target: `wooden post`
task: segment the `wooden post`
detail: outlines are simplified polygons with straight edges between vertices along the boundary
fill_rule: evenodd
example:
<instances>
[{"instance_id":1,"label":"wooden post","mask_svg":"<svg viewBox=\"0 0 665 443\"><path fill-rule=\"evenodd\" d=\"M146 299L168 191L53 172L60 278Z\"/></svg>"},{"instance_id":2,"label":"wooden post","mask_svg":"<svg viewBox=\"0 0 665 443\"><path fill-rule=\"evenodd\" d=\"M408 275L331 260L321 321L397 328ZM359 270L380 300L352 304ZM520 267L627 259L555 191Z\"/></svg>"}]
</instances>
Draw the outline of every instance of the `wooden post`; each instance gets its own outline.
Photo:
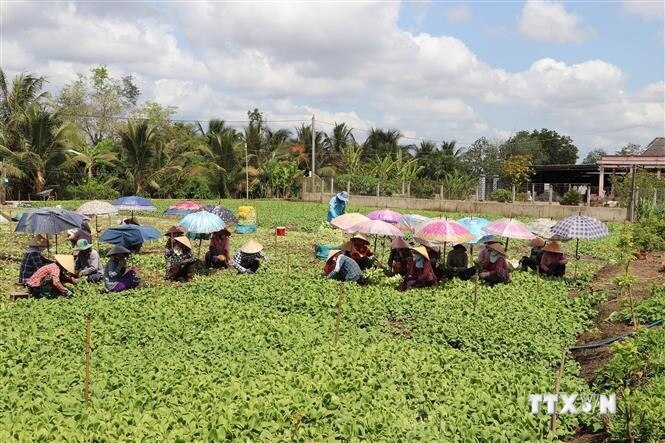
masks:
<instances>
[{"instance_id":1,"label":"wooden post","mask_svg":"<svg viewBox=\"0 0 665 443\"><path fill-rule=\"evenodd\" d=\"M512 203L516 202L515 201L516 195L516 187L514 183L512 186Z\"/></svg>"},{"instance_id":2,"label":"wooden post","mask_svg":"<svg viewBox=\"0 0 665 443\"><path fill-rule=\"evenodd\" d=\"M334 193L334 177L331 177L330 179L330 183L331 193Z\"/></svg>"},{"instance_id":3,"label":"wooden post","mask_svg":"<svg viewBox=\"0 0 665 443\"><path fill-rule=\"evenodd\" d=\"M549 190L549 204L551 205L553 201L553 188L551 184L550 183Z\"/></svg>"},{"instance_id":4,"label":"wooden post","mask_svg":"<svg viewBox=\"0 0 665 443\"><path fill-rule=\"evenodd\" d=\"M531 196L532 202L534 203L536 202L535 191L535 183L532 183Z\"/></svg>"},{"instance_id":5,"label":"wooden post","mask_svg":"<svg viewBox=\"0 0 665 443\"><path fill-rule=\"evenodd\" d=\"M443 200L444 198L444 190L443 185L440 185L440 199Z\"/></svg>"},{"instance_id":6,"label":"wooden post","mask_svg":"<svg viewBox=\"0 0 665 443\"><path fill-rule=\"evenodd\" d=\"M277 254L277 241L278 243L277 235L277 231L276 228L274 232L275 244L274 242L275 250L275 254Z\"/></svg>"},{"instance_id":7,"label":"wooden post","mask_svg":"<svg viewBox=\"0 0 665 443\"><path fill-rule=\"evenodd\" d=\"M591 188L589 187L587 187L587 207L590 207L591 201Z\"/></svg>"},{"instance_id":8,"label":"wooden post","mask_svg":"<svg viewBox=\"0 0 665 443\"><path fill-rule=\"evenodd\" d=\"M287 260L287 275L291 274L290 273L290 249L288 245L288 243L286 248Z\"/></svg>"},{"instance_id":9,"label":"wooden post","mask_svg":"<svg viewBox=\"0 0 665 443\"><path fill-rule=\"evenodd\" d=\"M560 391L560 387L561 379L563 375L566 355L567 349L564 348L559 369L555 383L555 390L554 395L558 396ZM550 430L554 435L556 432L556 417L557 419L556 407L555 410L551 417L550 426Z\"/></svg>"},{"instance_id":10,"label":"wooden post","mask_svg":"<svg viewBox=\"0 0 665 443\"><path fill-rule=\"evenodd\" d=\"M379 182L377 182L376 191L376 196L379 197L380 195L380 187Z\"/></svg>"},{"instance_id":11,"label":"wooden post","mask_svg":"<svg viewBox=\"0 0 665 443\"><path fill-rule=\"evenodd\" d=\"M347 193L350 194L350 180L347 180Z\"/></svg>"},{"instance_id":12,"label":"wooden post","mask_svg":"<svg viewBox=\"0 0 665 443\"><path fill-rule=\"evenodd\" d=\"M337 313L335 331L334 345L336 346L339 338L339 334L341 317L341 311L343 300L343 293L344 295L343 288L343 284L345 283L341 283L340 291L337 304Z\"/></svg>"},{"instance_id":13,"label":"wooden post","mask_svg":"<svg viewBox=\"0 0 665 443\"><path fill-rule=\"evenodd\" d=\"M86 314L86 342L85 353L86 357L85 368L85 401L88 402L89 400L90 376L91 347L91 321L90 314Z\"/></svg>"},{"instance_id":14,"label":"wooden post","mask_svg":"<svg viewBox=\"0 0 665 443\"><path fill-rule=\"evenodd\" d=\"M411 183L410 180L407 184L407 197L411 198L410 197L410 191Z\"/></svg>"}]
</instances>

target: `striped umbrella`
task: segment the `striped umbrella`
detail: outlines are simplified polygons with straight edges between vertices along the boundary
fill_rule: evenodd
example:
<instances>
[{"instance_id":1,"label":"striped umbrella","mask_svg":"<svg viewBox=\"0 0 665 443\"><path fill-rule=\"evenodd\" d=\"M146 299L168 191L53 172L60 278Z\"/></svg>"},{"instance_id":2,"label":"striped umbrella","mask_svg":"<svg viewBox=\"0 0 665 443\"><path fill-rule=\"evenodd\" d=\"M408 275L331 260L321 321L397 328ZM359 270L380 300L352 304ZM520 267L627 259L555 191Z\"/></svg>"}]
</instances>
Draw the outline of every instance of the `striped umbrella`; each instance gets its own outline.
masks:
<instances>
[{"instance_id":1,"label":"striped umbrella","mask_svg":"<svg viewBox=\"0 0 665 443\"><path fill-rule=\"evenodd\" d=\"M529 240L537 237L529 229L526 225L518 220L513 219L503 218L490 223L490 224L482 228L487 233L502 237L506 237L506 252L508 249L509 239L514 239Z\"/></svg>"},{"instance_id":2,"label":"striped umbrella","mask_svg":"<svg viewBox=\"0 0 665 443\"><path fill-rule=\"evenodd\" d=\"M429 218L418 214L406 214L401 216L397 224L399 228L405 231L415 231L417 225L426 221L430 220Z\"/></svg>"},{"instance_id":3,"label":"striped umbrella","mask_svg":"<svg viewBox=\"0 0 665 443\"><path fill-rule=\"evenodd\" d=\"M347 213L334 218L330 223L334 226L345 231L351 231L351 228L355 225L365 221L369 221L370 219L364 215L359 213Z\"/></svg>"},{"instance_id":4,"label":"striped umbrella","mask_svg":"<svg viewBox=\"0 0 665 443\"><path fill-rule=\"evenodd\" d=\"M388 209L384 209L382 210L378 210L370 212L367 216L370 219L375 220L379 220L390 223L398 223L401 217L401 213Z\"/></svg>"},{"instance_id":5,"label":"striped umbrella","mask_svg":"<svg viewBox=\"0 0 665 443\"><path fill-rule=\"evenodd\" d=\"M576 260L579 260L579 239L598 239L609 235L608 227L600 221L592 217L579 215L573 215L563 219L554 225L551 230L554 234L565 238L576 239L576 252L575 254Z\"/></svg>"}]
</instances>

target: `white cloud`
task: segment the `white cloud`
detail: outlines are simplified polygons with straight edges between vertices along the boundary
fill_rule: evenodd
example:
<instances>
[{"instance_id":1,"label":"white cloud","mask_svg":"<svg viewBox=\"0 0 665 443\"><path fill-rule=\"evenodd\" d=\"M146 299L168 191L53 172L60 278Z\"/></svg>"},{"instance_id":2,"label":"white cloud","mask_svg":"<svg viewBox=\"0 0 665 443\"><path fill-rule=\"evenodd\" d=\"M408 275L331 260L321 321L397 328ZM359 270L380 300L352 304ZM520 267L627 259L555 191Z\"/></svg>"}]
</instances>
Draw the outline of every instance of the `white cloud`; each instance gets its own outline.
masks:
<instances>
[{"instance_id":1,"label":"white cloud","mask_svg":"<svg viewBox=\"0 0 665 443\"><path fill-rule=\"evenodd\" d=\"M622 9L627 12L639 15L644 20L658 20L662 21L665 20L665 2L658 0L642 1L644 0L631 0L622 2Z\"/></svg>"},{"instance_id":2,"label":"white cloud","mask_svg":"<svg viewBox=\"0 0 665 443\"><path fill-rule=\"evenodd\" d=\"M548 1L528 0L523 7L519 21L519 32L528 38L537 41L563 43L580 43L589 39L593 34L593 28L583 25L583 20L577 15L566 10L563 3Z\"/></svg>"},{"instance_id":3,"label":"white cloud","mask_svg":"<svg viewBox=\"0 0 665 443\"><path fill-rule=\"evenodd\" d=\"M465 5L460 5L452 7L447 10L446 15L447 19L452 22L460 22L468 20L472 17L472 12L471 8Z\"/></svg>"}]
</instances>

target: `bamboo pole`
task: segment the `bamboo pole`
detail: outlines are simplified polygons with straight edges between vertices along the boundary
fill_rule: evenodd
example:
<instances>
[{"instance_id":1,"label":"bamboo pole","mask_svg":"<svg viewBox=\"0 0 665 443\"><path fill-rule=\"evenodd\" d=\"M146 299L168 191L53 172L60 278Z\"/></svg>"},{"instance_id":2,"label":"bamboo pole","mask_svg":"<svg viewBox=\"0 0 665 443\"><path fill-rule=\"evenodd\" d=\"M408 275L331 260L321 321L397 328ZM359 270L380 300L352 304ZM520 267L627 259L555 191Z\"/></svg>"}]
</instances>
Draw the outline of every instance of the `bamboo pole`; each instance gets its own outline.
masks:
<instances>
[{"instance_id":1,"label":"bamboo pole","mask_svg":"<svg viewBox=\"0 0 665 443\"><path fill-rule=\"evenodd\" d=\"M339 297L338 296L337 309L337 313L335 331L334 345L336 346L338 342L341 318L341 311L343 300L343 294L344 296L343 287L344 289L343 283L341 283Z\"/></svg>"},{"instance_id":2,"label":"bamboo pole","mask_svg":"<svg viewBox=\"0 0 665 443\"><path fill-rule=\"evenodd\" d=\"M564 349L563 351L559 369L556 379L555 384L555 390L554 395L558 396L560 391L560 387L561 379L563 375L567 349ZM550 431L554 434L556 433L557 419L556 407L551 417L550 424Z\"/></svg>"},{"instance_id":3,"label":"bamboo pole","mask_svg":"<svg viewBox=\"0 0 665 443\"><path fill-rule=\"evenodd\" d=\"M85 368L85 401L88 402L89 401L90 381L90 374L91 352L91 319L89 314L86 314L86 344L85 353L86 357Z\"/></svg>"}]
</instances>

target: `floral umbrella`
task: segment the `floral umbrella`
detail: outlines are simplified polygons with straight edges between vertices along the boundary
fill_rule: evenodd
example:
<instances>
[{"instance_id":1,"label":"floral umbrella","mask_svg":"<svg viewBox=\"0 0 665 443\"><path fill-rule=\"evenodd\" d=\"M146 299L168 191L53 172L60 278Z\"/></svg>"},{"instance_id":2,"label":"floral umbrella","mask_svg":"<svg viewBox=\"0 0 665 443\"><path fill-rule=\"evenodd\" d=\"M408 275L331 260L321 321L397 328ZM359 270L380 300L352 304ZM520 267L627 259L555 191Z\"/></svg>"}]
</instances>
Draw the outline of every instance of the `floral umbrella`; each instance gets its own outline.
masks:
<instances>
[{"instance_id":1,"label":"floral umbrella","mask_svg":"<svg viewBox=\"0 0 665 443\"><path fill-rule=\"evenodd\" d=\"M371 220L367 217L359 213L347 213L334 218L331 222L332 225L342 230L346 231L350 231L353 226L362 222Z\"/></svg>"},{"instance_id":2,"label":"floral umbrella","mask_svg":"<svg viewBox=\"0 0 665 443\"><path fill-rule=\"evenodd\" d=\"M401 217L401 213L388 209L384 209L382 210L378 210L370 212L367 216L370 219L375 220L379 220L390 223L398 223Z\"/></svg>"},{"instance_id":3,"label":"floral umbrella","mask_svg":"<svg viewBox=\"0 0 665 443\"><path fill-rule=\"evenodd\" d=\"M191 201L184 201L175 204L171 206L166 210L164 212L165 215L186 215L204 209L204 205Z\"/></svg>"},{"instance_id":4,"label":"floral umbrella","mask_svg":"<svg viewBox=\"0 0 665 443\"><path fill-rule=\"evenodd\" d=\"M414 235L421 239L437 244L452 243L462 243L475 239L475 236L463 225L453 220L441 219L433 219L420 224L416 229Z\"/></svg>"},{"instance_id":5,"label":"floral umbrella","mask_svg":"<svg viewBox=\"0 0 665 443\"><path fill-rule=\"evenodd\" d=\"M484 218L478 217L466 217L458 220L458 223L467 228L475 237L474 239L467 242L471 244L476 244L481 243L491 238L487 237L493 237L481 229L490 224L490 221Z\"/></svg>"},{"instance_id":6,"label":"floral umbrella","mask_svg":"<svg viewBox=\"0 0 665 443\"><path fill-rule=\"evenodd\" d=\"M366 234L377 235L403 237L404 233L392 224L379 220L367 220L352 226L349 231L362 233Z\"/></svg>"},{"instance_id":7,"label":"floral umbrella","mask_svg":"<svg viewBox=\"0 0 665 443\"><path fill-rule=\"evenodd\" d=\"M506 252L508 249L508 243L510 238L514 239L529 240L537 237L529 229L526 225L518 220L513 219L504 218L495 221L482 228L486 233L495 235L497 236L506 237Z\"/></svg>"},{"instance_id":8,"label":"floral umbrella","mask_svg":"<svg viewBox=\"0 0 665 443\"><path fill-rule=\"evenodd\" d=\"M205 210L214 214L220 217L224 222L226 226L234 226L238 224L238 220L234 213L230 210L222 206L216 205L206 205L204 208Z\"/></svg>"}]
</instances>

